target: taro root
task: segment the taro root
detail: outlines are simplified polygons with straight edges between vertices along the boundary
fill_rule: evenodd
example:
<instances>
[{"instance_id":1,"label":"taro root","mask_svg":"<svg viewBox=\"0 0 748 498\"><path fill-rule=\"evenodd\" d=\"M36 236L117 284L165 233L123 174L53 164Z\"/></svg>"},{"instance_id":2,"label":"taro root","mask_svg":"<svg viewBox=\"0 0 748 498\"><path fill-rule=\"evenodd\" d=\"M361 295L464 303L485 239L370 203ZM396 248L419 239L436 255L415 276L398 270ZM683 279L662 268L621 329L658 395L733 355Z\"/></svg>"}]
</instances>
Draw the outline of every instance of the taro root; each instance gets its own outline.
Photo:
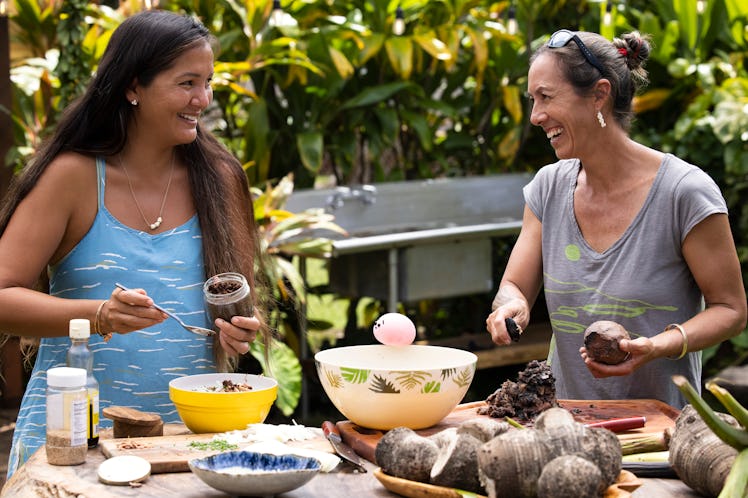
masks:
<instances>
[{"instance_id":1,"label":"taro root","mask_svg":"<svg viewBox=\"0 0 748 498\"><path fill-rule=\"evenodd\" d=\"M588 432L588 436L582 439L582 456L595 463L602 473L602 477L607 487L615 483L621 473L622 467L622 448L617 435L608 429L592 427L594 428L586 428Z\"/></svg>"},{"instance_id":2,"label":"taro root","mask_svg":"<svg viewBox=\"0 0 748 498\"><path fill-rule=\"evenodd\" d=\"M576 422L570 411L559 407L553 407L540 414L536 419L533 428L544 431L553 427L562 426L567 426L575 424Z\"/></svg>"},{"instance_id":3,"label":"taro root","mask_svg":"<svg viewBox=\"0 0 748 498\"><path fill-rule=\"evenodd\" d=\"M397 427L388 431L380 440L375 449L375 460L383 472L388 475L425 483L429 482L431 469L435 461L439 450L436 442L426 437L421 436L411 429L404 427Z\"/></svg>"},{"instance_id":4,"label":"taro root","mask_svg":"<svg viewBox=\"0 0 748 498\"><path fill-rule=\"evenodd\" d=\"M616 435L607 429L588 427L576 421L570 412L560 407L552 407L538 416L532 428L516 429L503 422L490 419L472 419L428 437L421 436L413 430L402 427L391 430L382 437L375 450L376 462L386 474L410 480L485 494L489 497L533 498L537 496L597 496L614 482L621 472L621 446ZM540 490L541 485L553 487L554 482L582 480L563 494ZM583 461L562 459L546 469L554 459L572 455ZM569 475L557 475L564 472Z\"/></svg>"},{"instance_id":5,"label":"taro root","mask_svg":"<svg viewBox=\"0 0 748 498\"><path fill-rule=\"evenodd\" d=\"M626 360L630 354L619 349L619 342L623 339L631 339L628 333L619 323L604 320L595 322L586 329L584 335L584 345L590 358L597 362L612 365L618 364Z\"/></svg>"},{"instance_id":6,"label":"taro root","mask_svg":"<svg viewBox=\"0 0 748 498\"><path fill-rule=\"evenodd\" d=\"M457 434L457 427L450 427L440 431L432 435L428 436L429 439L436 443L437 447L440 449L447 446L451 444L452 440L456 438Z\"/></svg>"},{"instance_id":7,"label":"taro root","mask_svg":"<svg viewBox=\"0 0 748 498\"><path fill-rule=\"evenodd\" d=\"M477 451L484 442L466 432L460 433L458 432L449 445L440 449L430 473L430 483L434 485L460 489L482 494L484 490L479 480L477 469Z\"/></svg>"},{"instance_id":8,"label":"taro root","mask_svg":"<svg viewBox=\"0 0 748 498\"><path fill-rule=\"evenodd\" d=\"M539 416L532 429L513 430L494 438L483 445L478 452L479 475L489 497L508 496L520 498L539 496L575 496L539 493L539 479L545 468L555 458L567 455L575 455L589 461L597 467L597 472L583 475L576 472L573 466L557 465L572 473L567 479L595 479L590 483L583 483L581 489L604 489L613 484L620 473L621 465L621 446L616 435L607 429L590 428L574 420L571 413L561 408L551 408ZM552 475L556 475L557 469L552 471Z\"/></svg>"},{"instance_id":9,"label":"taro root","mask_svg":"<svg viewBox=\"0 0 748 498\"><path fill-rule=\"evenodd\" d=\"M669 443L669 462L675 472L684 483L702 495L713 497L718 496L723 487L738 454L738 450L724 442L710 429L692 405L688 404L681 411L675 423L675 428ZM734 427L739 427L737 421L731 416L725 413L717 412L717 416Z\"/></svg>"},{"instance_id":10,"label":"taro root","mask_svg":"<svg viewBox=\"0 0 748 498\"><path fill-rule=\"evenodd\" d=\"M457 434L467 433L484 442L486 442L501 434L505 433L512 428L509 423L491 418L477 417L476 418L465 420L456 429Z\"/></svg>"},{"instance_id":11,"label":"taro root","mask_svg":"<svg viewBox=\"0 0 748 498\"><path fill-rule=\"evenodd\" d=\"M576 455L564 455L555 458L545 465L538 480L537 487L538 497L567 498L597 498L602 496L606 488L598 466L586 459Z\"/></svg>"},{"instance_id":12,"label":"taro root","mask_svg":"<svg viewBox=\"0 0 748 498\"><path fill-rule=\"evenodd\" d=\"M621 472L621 460L622 450L618 437L612 431L602 428L591 428L574 420L570 412L562 408L551 408L539 416L536 420L534 428L543 432L547 437L555 456L567 454L576 454L583 457L596 464L600 471L606 486L613 484Z\"/></svg>"},{"instance_id":13,"label":"taro root","mask_svg":"<svg viewBox=\"0 0 748 498\"><path fill-rule=\"evenodd\" d=\"M613 484L620 473L622 453L620 443L616 435L607 429L599 428L591 428L575 421L569 411L561 408L551 408L539 416L535 423L534 428L543 432L547 438L554 456L569 454L577 454L593 462L598 466L606 485Z\"/></svg>"},{"instance_id":14,"label":"taro root","mask_svg":"<svg viewBox=\"0 0 748 498\"><path fill-rule=\"evenodd\" d=\"M545 465L550 459L550 450L545 435L540 431L532 429L522 429L509 431L483 444L477 454L479 473L479 477L490 498L501 496L517 498L531 498L537 496L537 481Z\"/></svg>"}]
</instances>

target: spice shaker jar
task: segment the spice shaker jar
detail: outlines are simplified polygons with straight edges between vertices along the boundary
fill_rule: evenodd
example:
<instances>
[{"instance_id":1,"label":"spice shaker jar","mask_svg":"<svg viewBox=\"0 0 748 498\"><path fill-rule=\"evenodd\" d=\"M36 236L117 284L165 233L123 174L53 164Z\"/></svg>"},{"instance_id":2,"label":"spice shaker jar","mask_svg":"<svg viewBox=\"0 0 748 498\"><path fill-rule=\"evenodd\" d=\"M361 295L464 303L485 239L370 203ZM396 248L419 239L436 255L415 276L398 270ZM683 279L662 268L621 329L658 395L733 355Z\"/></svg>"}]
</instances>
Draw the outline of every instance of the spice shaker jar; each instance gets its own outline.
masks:
<instances>
[{"instance_id":1,"label":"spice shaker jar","mask_svg":"<svg viewBox=\"0 0 748 498\"><path fill-rule=\"evenodd\" d=\"M245 277L238 273L228 272L213 276L205 282L203 288L205 299L211 319L221 318L229 322L233 316L253 316L253 303L249 285Z\"/></svg>"},{"instance_id":2,"label":"spice shaker jar","mask_svg":"<svg viewBox=\"0 0 748 498\"><path fill-rule=\"evenodd\" d=\"M46 452L48 463L55 465L77 465L85 462L88 448L87 439L88 394L86 386L87 370L80 368L58 367L47 370L46 415Z\"/></svg>"}]
</instances>

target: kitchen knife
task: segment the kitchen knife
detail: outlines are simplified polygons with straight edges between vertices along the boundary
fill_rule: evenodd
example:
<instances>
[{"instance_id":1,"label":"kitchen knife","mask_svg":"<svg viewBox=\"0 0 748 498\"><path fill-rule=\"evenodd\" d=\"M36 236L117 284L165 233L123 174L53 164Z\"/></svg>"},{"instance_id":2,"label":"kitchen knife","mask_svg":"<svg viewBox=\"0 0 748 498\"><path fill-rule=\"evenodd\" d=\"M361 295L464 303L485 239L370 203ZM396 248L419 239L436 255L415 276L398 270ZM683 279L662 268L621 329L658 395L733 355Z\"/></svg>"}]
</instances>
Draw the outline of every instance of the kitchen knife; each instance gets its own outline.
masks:
<instances>
[{"instance_id":1,"label":"kitchen knife","mask_svg":"<svg viewBox=\"0 0 748 498\"><path fill-rule=\"evenodd\" d=\"M351 464L363 473L367 472L362 459L350 446L343 442L339 431L335 423L328 421L324 421L322 424L322 429L325 436L331 444L338 455Z\"/></svg>"}]
</instances>

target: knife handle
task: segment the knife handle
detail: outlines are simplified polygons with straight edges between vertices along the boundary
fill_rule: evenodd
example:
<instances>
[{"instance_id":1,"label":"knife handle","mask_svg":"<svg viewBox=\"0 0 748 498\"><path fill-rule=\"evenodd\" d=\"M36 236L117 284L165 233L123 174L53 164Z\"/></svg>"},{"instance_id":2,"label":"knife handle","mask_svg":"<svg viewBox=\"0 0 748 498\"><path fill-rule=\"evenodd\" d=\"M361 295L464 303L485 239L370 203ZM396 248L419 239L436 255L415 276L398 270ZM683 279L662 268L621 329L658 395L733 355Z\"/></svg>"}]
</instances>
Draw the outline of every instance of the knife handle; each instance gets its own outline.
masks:
<instances>
[{"instance_id":1,"label":"knife handle","mask_svg":"<svg viewBox=\"0 0 748 498\"><path fill-rule=\"evenodd\" d=\"M339 439L341 436L336 424L330 421L324 421L322 424L322 429L325 437L329 437L331 434L337 436Z\"/></svg>"},{"instance_id":2,"label":"knife handle","mask_svg":"<svg viewBox=\"0 0 748 498\"><path fill-rule=\"evenodd\" d=\"M506 317L505 320L505 324L508 333L510 337L513 342L517 342L519 341L522 330L512 317Z\"/></svg>"},{"instance_id":3,"label":"knife handle","mask_svg":"<svg viewBox=\"0 0 748 498\"><path fill-rule=\"evenodd\" d=\"M628 430L644 427L646 423L646 417L640 416L636 417L633 417L614 419L593 423L584 424L590 427L602 427L614 432L622 432Z\"/></svg>"}]
</instances>

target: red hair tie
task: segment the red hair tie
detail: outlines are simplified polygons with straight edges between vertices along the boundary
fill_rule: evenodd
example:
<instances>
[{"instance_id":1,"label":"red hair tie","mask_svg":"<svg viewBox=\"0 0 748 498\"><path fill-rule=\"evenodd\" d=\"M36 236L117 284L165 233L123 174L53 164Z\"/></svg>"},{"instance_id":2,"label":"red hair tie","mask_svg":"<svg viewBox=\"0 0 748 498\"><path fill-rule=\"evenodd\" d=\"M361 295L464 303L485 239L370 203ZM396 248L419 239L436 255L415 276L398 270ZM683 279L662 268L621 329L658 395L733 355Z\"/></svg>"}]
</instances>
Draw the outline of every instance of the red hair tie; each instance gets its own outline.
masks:
<instances>
[{"instance_id":1,"label":"red hair tie","mask_svg":"<svg viewBox=\"0 0 748 498\"><path fill-rule=\"evenodd\" d=\"M627 49L622 47L623 48L618 48L618 52L625 57L629 56L628 55L628 51Z\"/></svg>"}]
</instances>

